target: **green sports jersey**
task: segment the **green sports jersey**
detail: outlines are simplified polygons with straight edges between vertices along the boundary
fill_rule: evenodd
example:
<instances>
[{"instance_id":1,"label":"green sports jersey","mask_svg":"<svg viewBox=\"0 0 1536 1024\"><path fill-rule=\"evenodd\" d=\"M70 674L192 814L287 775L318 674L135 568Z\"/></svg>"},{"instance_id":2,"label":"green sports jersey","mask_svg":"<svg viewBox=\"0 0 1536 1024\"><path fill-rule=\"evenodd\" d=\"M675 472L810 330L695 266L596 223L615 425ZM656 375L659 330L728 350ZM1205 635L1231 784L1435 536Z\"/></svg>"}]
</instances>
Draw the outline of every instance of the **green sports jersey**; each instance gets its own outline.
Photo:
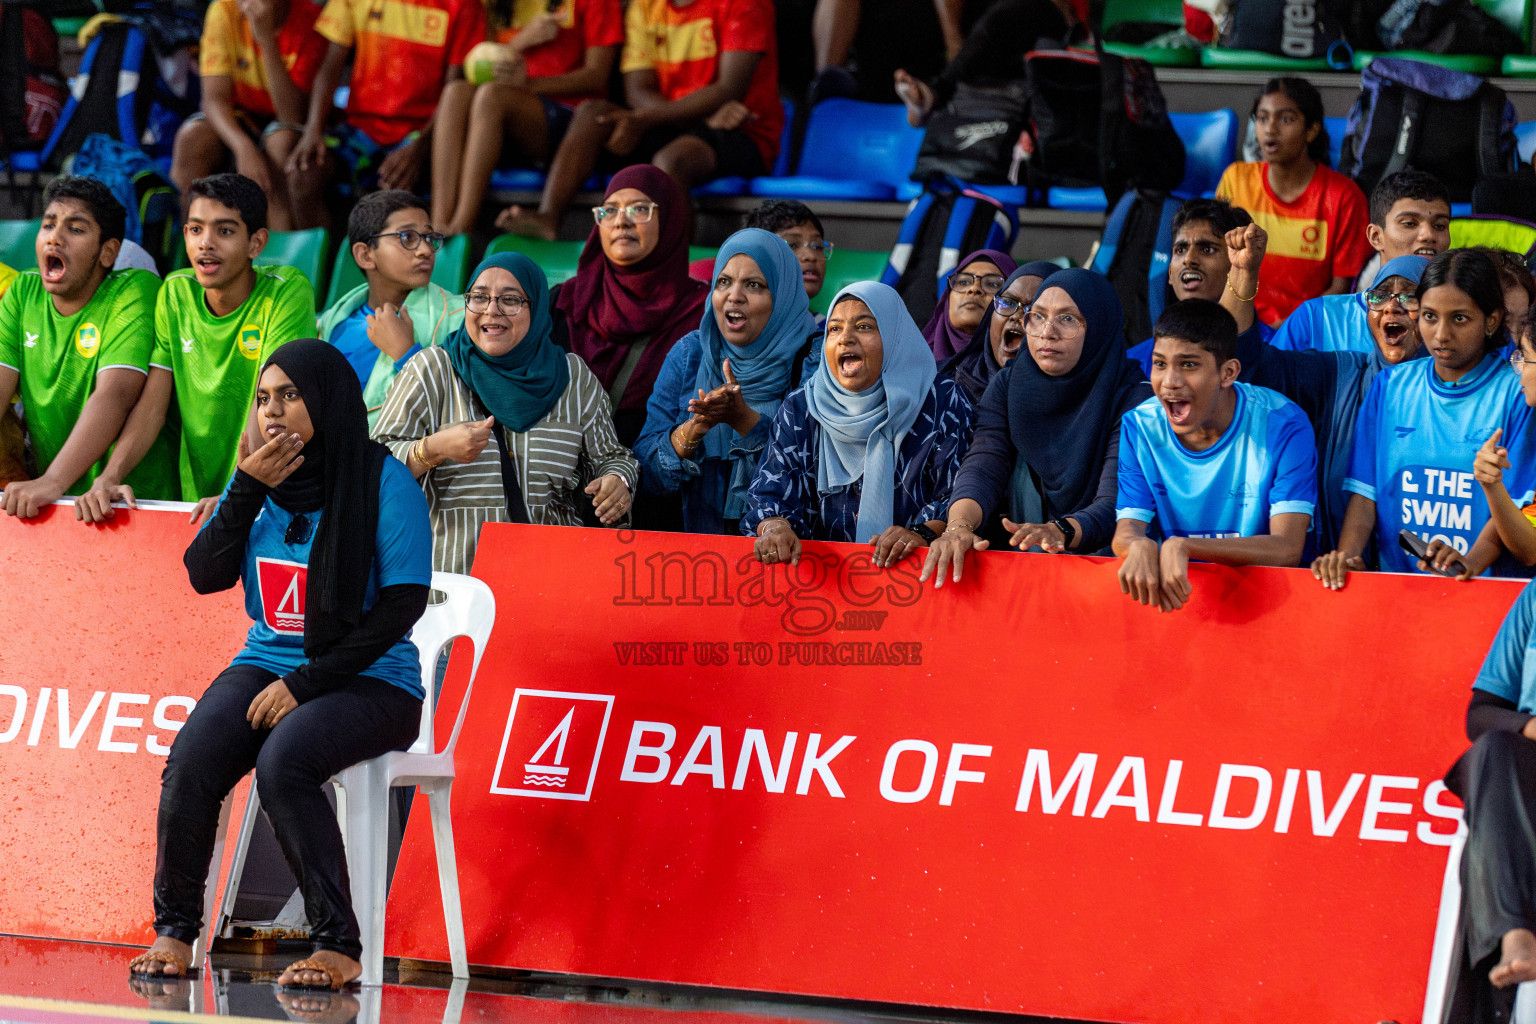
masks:
<instances>
[{"instance_id":1,"label":"green sports jersey","mask_svg":"<svg viewBox=\"0 0 1536 1024\"><path fill-rule=\"evenodd\" d=\"M221 495L237 465L239 438L251 411L259 368L277 347L291 340L316 336L315 302L312 284L295 268L283 266L256 267L257 283L251 295L238 309L220 318L210 311L192 270L184 268L167 276L155 310L154 350L149 363L174 373L175 416L168 416L166 432L179 432L178 446L182 501Z\"/></svg>"},{"instance_id":2,"label":"green sports jersey","mask_svg":"<svg viewBox=\"0 0 1536 1024\"><path fill-rule=\"evenodd\" d=\"M72 316L59 315L36 270L20 273L0 301L0 363L20 373L19 390L25 424L40 474L45 471L68 439L95 386L97 375L108 368L129 368L146 374L154 341L151 316L160 279L145 270L129 269L108 273L86 306ZM106 456L65 490L76 495L89 487L106 463Z\"/></svg>"}]
</instances>

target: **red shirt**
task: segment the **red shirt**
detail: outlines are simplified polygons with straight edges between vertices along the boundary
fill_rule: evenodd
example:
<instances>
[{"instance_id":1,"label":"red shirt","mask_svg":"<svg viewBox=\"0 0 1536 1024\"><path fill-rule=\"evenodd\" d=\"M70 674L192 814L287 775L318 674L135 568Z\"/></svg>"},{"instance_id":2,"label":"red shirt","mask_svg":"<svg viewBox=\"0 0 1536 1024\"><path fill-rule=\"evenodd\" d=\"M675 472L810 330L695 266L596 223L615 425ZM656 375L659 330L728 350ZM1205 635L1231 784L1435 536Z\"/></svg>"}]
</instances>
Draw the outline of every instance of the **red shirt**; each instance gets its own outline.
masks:
<instances>
[{"instance_id":1,"label":"red shirt","mask_svg":"<svg viewBox=\"0 0 1536 1024\"><path fill-rule=\"evenodd\" d=\"M1355 181L1319 164L1305 190L1291 203L1282 202L1269 186L1266 163L1239 162L1227 167L1218 185L1216 196L1246 210L1269 237L1255 302L1256 316L1271 326L1277 326L1304 301L1322 295L1335 277L1354 279L1373 251L1366 236L1369 214L1367 200Z\"/></svg>"},{"instance_id":2,"label":"red shirt","mask_svg":"<svg viewBox=\"0 0 1536 1024\"><path fill-rule=\"evenodd\" d=\"M395 146L411 132L423 128L436 110L449 67L461 66L470 48L486 38L486 16L481 0L328 0L317 22L316 31L332 42L355 50L346 120L383 147Z\"/></svg>"},{"instance_id":3,"label":"red shirt","mask_svg":"<svg viewBox=\"0 0 1536 1024\"><path fill-rule=\"evenodd\" d=\"M761 53L743 102L756 116L740 128L757 145L767 169L773 167L784 122L777 86L776 14L772 0L699 0L681 7L670 0L632 0L626 14L622 72L651 69L657 75L661 96L672 102L718 80L720 53L736 51Z\"/></svg>"},{"instance_id":4,"label":"red shirt","mask_svg":"<svg viewBox=\"0 0 1536 1024\"><path fill-rule=\"evenodd\" d=\"M205 77L228 77L232 79L234 108L268 119L275 116L259 47L253 37L250 25L234 0L215 0L207 10L199 51L199 74ZM286 20L277 33L276 41L291 80L300 91L308 93L329 46L328 41L313 30L321 8L310 0L292 0Z\"/></svg>"},{"instance_id":5,"label":"red shirt","mask_svg":"<svg viewBox=\"0 0 1536 1024\"><path fill-rule=\"evenodd\" d=\"M554 14L561 28L553 41L523 52L529 78L548 78L572 73L583 69L588 48L620 46L624 41L623 11L620 0L566 0ZM547 0L514 0L511 26L497 30L496 42L509 43L526 24L547 10ZM573 107L585 99L606 99L606 93L600 90L591 94L550 96Z\"/></svg>"}]
</instances>

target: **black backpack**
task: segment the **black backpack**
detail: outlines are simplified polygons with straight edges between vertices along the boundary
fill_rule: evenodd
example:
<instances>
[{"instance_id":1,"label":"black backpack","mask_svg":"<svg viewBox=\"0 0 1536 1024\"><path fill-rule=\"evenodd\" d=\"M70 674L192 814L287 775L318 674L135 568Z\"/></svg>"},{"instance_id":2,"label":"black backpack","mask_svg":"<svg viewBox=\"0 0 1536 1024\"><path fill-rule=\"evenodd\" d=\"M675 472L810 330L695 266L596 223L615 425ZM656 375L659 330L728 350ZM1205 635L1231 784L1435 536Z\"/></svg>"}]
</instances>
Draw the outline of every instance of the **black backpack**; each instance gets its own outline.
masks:
<instances>
[{"instance_id":1,"label":"black backpack","mask_svg":"<svg viewBox=\"0 0 1536 1024\"><path fill-rule=\"evenodd\" d=\"M1169 117L1166 101L1151 65L1145 60L1120 56L1100 51L1098 55L1100 65L1101 97L1099 132L1100 180L1112 207L1128 188L1173 192L1183 180L1186 166L1186 150Z\"/></svg>"},{"instance_id":2,"label":"black backpack","mask_svg":"<svg viewBox=\"0 0 1536 1024\"><path fill-rule=\"evenodd\" d=\"M985 184L1003 184L1007 182L1010 162L1015 144L1026 123L1028 108L1027 84L1021 81L993 86L958 83L951 101L933 112L926 129L923 142L911 178L923 183L936 174L949 175L966 182Z\"/></svg>"},{"instance_id":3,"label":"black backpack","mask_svg":"<svg viewBox=\"0 0 1536 1024\"><path fill-rule=\"evenodd\" d=\"M1222 35L1221 46L1260 51L1303 60L1327 59L1334 68L1348 69L1353 51L1345 30L1351 19L1351 4L1340 0L1241 0L1236 6L1227 30Z\"/></svg>"},{"instance_id":4,"label":"black backpack","mask_svg":"<svg viewBox=\"0 0 1536 1024\"><path fill-rule=\"evenodd\" d=\"M1152 326L1165 307L1167 295L1167 278L1173 240L1172 221L1182 203L1165 192L1131 190L1122 195L1109 216L1100 242L1089 269L1109 277L1123 306L1127 345L1137 344L1152 335Z\"/></svg>"},{"instance_id":5,"label":"black backpack","mask_svg":"<svg viewBox=\"0 0 1536 1024\"><path fill-rule=\"evenodd\" d=\"M1361 91L1348 115L1339 171L1353 178L1367 194L1384 176L1409 167L1436 175L1445 185L1452 202L1469 202L1478 180L1516 170L1515 110L1503 90L1474 74L1448 70L1433 64L1402 58L1376 58L1362 73Z\"/></svg>"}]
</instances>

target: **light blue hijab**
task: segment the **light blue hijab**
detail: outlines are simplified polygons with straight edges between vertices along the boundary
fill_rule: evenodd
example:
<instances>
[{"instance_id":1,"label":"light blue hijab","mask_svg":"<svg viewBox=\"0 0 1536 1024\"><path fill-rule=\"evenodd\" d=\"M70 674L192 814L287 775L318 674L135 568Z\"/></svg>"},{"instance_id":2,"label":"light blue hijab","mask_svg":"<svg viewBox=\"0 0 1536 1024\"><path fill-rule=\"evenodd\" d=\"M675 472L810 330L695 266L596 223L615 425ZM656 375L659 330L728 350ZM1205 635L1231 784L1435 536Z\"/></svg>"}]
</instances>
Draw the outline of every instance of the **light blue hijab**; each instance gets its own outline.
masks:
<instances>
[{"instance_id":1,"label":"light blue hijab","mask_svg":"<svg viewBox=\"0 0 1536 1024\"><path fill-rule=\"evenodd\" d=\"M759 337L743 347L725 341L710 303L706 304L699 331L702 354L695 385L706 393L725 384L722 362L728 358L747 405L771 422L789 390L796 354L820 327L810 312L797 257L784 240L764 229L750 228L735 232L719 249L711 281L718 280L730 258L744 254L753 260L761 271L773 301L771 316ZM735 434L730 426L718 423L704 437L702 458L726 458Z\"/></svg>"},{"instance_id":2,"label":"light blue hijab","mask_svg":"<svg viewBox=\"0 0 1536 1024\"><path fill-rule=\"evenodd\" d=\"M930 393L937 371L931 348L896 290L876 282L857 282L839 292L828 309L832 311L846 298L855 298L867 304L880 330L883 348L882 372L874 385L859 393L849 392L833 379L825 356L805 387L810 414L821 427L817 465L817 488L822 494L841 491L863 477L855 538L862 540L879 535L893 524L896 453Z\"/></svg>"}]
</instances>

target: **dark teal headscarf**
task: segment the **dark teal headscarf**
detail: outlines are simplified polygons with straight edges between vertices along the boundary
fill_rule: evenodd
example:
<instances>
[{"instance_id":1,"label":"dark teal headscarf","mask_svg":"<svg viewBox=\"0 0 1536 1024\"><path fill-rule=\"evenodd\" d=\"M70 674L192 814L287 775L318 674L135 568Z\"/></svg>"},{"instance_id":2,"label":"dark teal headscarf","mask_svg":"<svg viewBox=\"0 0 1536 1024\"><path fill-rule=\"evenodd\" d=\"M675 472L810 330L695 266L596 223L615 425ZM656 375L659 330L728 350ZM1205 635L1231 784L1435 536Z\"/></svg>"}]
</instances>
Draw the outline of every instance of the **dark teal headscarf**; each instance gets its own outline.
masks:
<instances>
[{"instance_id":1,"label":"dark teal headscarf","mask_svg":"<svg viewBox=\"0 0 1536 1024\"><path fill-rule=\"evenodd\" d=\"M536 263L523 254L508 251L485 258L470 276L470 288L488 268L506 269L518 280L528 298L529 329L521 342L508 353L490 357L470 340L466 323L444 343L453 369L500 425L514 432L523 433L543 419L561 398L569 385L570 372L566 354L553 342L549 291L546 276Z\"/></svg>"}]
</instances>

